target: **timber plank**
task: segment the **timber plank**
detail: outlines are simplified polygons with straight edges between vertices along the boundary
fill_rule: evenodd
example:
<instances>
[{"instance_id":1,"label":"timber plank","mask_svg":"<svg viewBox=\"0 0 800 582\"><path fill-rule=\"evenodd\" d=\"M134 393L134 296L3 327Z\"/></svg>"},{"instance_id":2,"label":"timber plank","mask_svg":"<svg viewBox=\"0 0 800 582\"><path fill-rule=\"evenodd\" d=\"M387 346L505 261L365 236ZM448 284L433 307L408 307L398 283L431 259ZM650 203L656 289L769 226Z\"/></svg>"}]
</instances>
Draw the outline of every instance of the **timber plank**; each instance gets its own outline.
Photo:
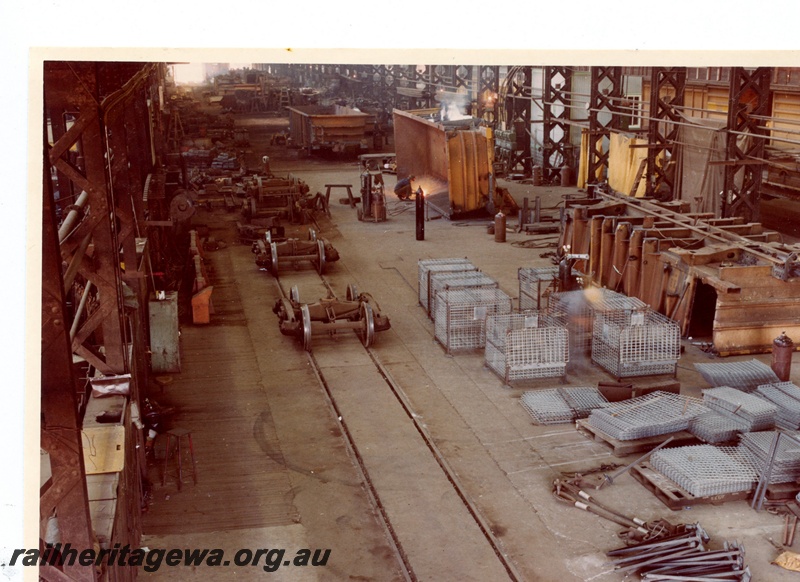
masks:
<instances>
[{"instance_id":1,"label":"timber plank","mask_svg":"<svg viewBox=\"0 0 800 582\"><path fill-rule=\"evenodd\" d=\"M681 446L698 443L696 437L687 431L681 431L674 433L626 441L619 440L612 437L590 425L586 419L580 419L576 421L576 427L577 431L594 440L602 443L610 447L616 456L624 456L639 453L644 453L659 445L671 436L674 437L671 446Z\"/></svg>"},{"instance_id":2,"label":"timber plank","mask_svg":"<svg viewBox=\"0 0 800 582\"><path fill-rule=\"evenodd\" d=\"M649 462L646 461L633 466L630 471L631 475L663 503L672 510L678 510L697 505L717 505L730 501L745 500L750 494L751 490L700 497L693 495L654 469Z\"/></svg>"}]
</instances>

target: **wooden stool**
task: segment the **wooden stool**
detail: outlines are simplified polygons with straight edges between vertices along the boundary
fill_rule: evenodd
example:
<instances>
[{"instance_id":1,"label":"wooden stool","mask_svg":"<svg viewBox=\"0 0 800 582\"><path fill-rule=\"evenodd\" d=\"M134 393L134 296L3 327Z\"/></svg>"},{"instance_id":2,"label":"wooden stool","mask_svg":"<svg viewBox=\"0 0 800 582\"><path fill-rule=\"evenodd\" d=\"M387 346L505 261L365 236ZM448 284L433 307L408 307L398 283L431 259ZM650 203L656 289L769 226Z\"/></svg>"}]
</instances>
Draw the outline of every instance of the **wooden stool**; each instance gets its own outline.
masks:
<instances>
[{"instance_id":1,"label":"wooden stool","mask_svg":"<svg viewBox=\"0 0 800 582\"><path fill-rule=\"evenodd\" d=\"M182 462L183 452L181 448L182 440L185 437L188 443L189 451L192 464L192 474L195 485L197 484L196 465L193 450L193 444L190 430L179 428L170 429L166 434L167 440L166 445L164 469L162 479L162 487L166 482L167 473L170 456L172 452L173 439L174 439L178 466L177 478L178 477L178 489L180 492L183 481L182 478Z\"/></svg>"}]
</instances>

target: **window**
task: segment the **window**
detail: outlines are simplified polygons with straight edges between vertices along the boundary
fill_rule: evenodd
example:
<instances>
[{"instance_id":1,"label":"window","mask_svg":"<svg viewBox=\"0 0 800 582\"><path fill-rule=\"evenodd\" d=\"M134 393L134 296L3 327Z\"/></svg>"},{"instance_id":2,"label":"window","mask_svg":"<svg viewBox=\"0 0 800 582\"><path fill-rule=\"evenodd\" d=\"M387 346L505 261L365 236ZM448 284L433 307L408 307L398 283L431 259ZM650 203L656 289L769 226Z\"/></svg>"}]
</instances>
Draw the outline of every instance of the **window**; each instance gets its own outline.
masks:
<instances>
[{"instance_id":1,"label":"window","mask_svg":"<svg viewBox=\"0 0 800 582\"><path fill-rule=\"evenodd\" d=\"M620 103L620 129L627 130L640 129L642 126L642 106L641 95L626 95Z\"/></svg>"}]
</instances>

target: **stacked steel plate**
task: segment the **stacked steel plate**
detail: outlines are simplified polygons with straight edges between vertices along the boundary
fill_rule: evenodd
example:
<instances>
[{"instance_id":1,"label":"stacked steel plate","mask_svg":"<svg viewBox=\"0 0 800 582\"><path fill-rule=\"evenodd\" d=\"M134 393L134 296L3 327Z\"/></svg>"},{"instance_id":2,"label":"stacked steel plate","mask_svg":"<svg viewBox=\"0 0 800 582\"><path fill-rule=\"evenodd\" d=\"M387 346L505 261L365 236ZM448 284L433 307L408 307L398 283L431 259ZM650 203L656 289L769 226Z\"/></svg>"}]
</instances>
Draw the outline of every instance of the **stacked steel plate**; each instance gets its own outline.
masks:
<instances>
[{"instance_id":1,"label":"stacked steel plate","mask_svg":"<svg viewBox=\"0 0 800 582\"><path fill-rule=\"evenodd\" d=\"M698 399L661 391L657 391L640 397L610 404L603 408L592 410L587 423L610 437L620 440L632 440L686 430L691 420L708 410Z\"/></svg>"},{"instance_id":2,"label":"stacked steel plate","mask_svg":"<svg viewBox=\"0 0 800 582\"><path fill-rule=\"evenodd\" d=\"M741 421L747 425L747 431L766 430L774 426L778 410L776 405L754 394L750 394L727 386L720 387L703 390L703 403L710 409L725 416Z\"/></svg>"}]
</instances>

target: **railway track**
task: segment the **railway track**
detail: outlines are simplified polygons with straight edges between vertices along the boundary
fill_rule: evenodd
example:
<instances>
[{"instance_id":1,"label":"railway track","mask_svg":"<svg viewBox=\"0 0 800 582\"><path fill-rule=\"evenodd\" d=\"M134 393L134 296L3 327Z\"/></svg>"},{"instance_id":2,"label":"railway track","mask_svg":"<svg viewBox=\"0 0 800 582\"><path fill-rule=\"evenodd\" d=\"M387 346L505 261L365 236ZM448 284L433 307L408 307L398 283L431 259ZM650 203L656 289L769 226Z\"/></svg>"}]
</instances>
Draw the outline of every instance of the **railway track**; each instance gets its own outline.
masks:
<instances>
[{"instance_id":1,"label":"railway track","mask_svg":"<svg viewBox=\"0 0 800 582\"><path fill-rule=\"evenodd\" d=\"M439 471L438 477L464 511L481 541L493 555L496 563L510 581L520 581L524 579L510 559L506 556L500 541L471 498L465 487L434 440L429 430L419 419L402 387L392 376L369 341L363 342L364 335L340 330L335 333L347 343L348 354L356 350L362 353L368 363L357 370L359 379L372 374L376 387L386 387L396 407L381 412L405 415L403 421L413 427L414 436L422 445L419 450L434 461ZM424 570L429 558L420 557L419 543L409 544L408 530L397 524L402 518L385 498L386 482L394 480L407 481L410 476L389 476L380 465L365 458L353 430L349 427L338 390L328 379L329 372L337 368L327 349L328 355L319 359L311 349L305 353L333 412L339 420L347 447L356 465L375 510L406 580L415 581L431 577L414 565L422 561ZM288 271L278 273L273 279L282 300L294 297L303 300L317 300L308 295L315 287L329 297L338 298L333 285L324 275L312 270ZM388 488L402 488L403 483L395 483ZM326 340L321 338L318 343L323 346ZM352 290L348 287L348 300ZM303 293L298 292L298 287L303 288Z\"/></svg>"}]
</instances>

